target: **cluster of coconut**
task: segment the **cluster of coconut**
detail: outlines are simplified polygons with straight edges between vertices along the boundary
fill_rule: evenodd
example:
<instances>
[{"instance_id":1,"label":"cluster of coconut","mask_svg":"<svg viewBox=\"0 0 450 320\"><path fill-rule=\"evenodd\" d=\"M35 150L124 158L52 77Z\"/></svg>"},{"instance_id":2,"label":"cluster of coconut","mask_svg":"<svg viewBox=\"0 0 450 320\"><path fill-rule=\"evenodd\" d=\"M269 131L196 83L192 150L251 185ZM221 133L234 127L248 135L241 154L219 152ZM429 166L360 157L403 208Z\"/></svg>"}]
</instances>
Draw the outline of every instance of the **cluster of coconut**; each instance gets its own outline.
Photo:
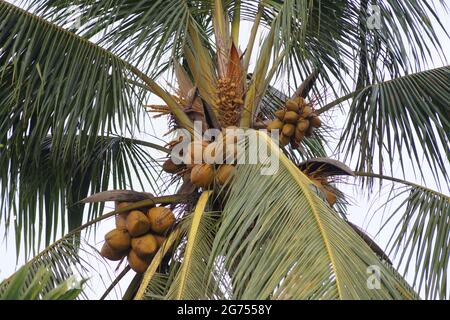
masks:
<instances>
[{"instance_id":1,"label":"cluster of coconut","mask_svg":"<svg viewBox=\"0 0 450 320\"><path fill-rule=\"evenodd\" d=\"M136 273L144 273L149 266L154 255L163 244L166 238L166 233L173 225L175 221L175 217L173 213L169 208L161 207L152 207L147 210L135 210L121 213L115 216L116 229L109 232L105 235L105 241L101 250L101 255L109 260L116 261L120 260L126 256L130 266ZM123 208L132 204L128 202L117 203L117 208Z\"/></svg>"},{"instance_id":2,"label":"cluster of coconut","mask_svg":"<svg viewBox=\"0 0 450 320\"><path fill-rule=\"evenodd\" d=\"M182 175L184 180L189 180L197 187L207 189L213 186L215 181L219 185L224 185L233 175L235 171L235 165L237 154L237 147L238 137L234 135L225 135L226 129L217 141L210 142L204 140L191 142L186 149L187 153L183 156L183 164L176 164L169 158L163 165L163 170L168 173ZM218 161L205 161L205 159L210 159L216 156L218 150L221 150L223 157ZM229 129L234 127L227 127Z\"/></svg>"},{"instance_id":3,"label":"cluster of coconut","mask_svg":"<svg viewBox=\"0 0 450 320\"><path fill-rule=\"evenodd\" d=\"M311 105L305 101L302 97L296 97L298 98L287 100L284 108L275 112L276 119L270 122L267 127L268 131L277 130L281 132L279 139L281 145L285 146L291 142L292 147L297 148L304 137L308 137L312 135L314 128L317 128L321 126L321 121L317 114L314 111Z\"/></svg>"}]
</instances>

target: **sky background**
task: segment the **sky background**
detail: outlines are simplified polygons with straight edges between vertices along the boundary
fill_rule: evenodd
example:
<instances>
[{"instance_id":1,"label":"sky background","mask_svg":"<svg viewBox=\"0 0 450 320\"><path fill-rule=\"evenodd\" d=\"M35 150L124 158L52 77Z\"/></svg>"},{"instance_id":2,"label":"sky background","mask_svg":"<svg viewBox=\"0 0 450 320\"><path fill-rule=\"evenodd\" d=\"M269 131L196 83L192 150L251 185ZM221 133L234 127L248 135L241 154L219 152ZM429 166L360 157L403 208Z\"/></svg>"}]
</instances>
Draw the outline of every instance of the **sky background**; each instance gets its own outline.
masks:
<instances>
[{"instance_id":1,"label":"sky background","mask_svg":"<svg viewBox=\"0 0 450 320\"><path fill-rule=\"evenodd\" d=\"M385 249L392 231L392 227L384 229L381 233L378 233L389 212L397 207L402 198L390 203L385 212L376 210L386 202L391 184L387 183L381 188L376 184L372 193L363 192L353 179L348 179L345 183L339 184L338 188L345 193L352 203L348 208L348 216L349 220L359 226L375 239L380 246ZM0 241L0 281L14 272L24 261L23 255L16 259L16 249L14 244L15 232L11 229ZM167 132L167 120L160 120L150 122L146 117L143 121L144 128L142 132L137 133L137 138L157 142L161 139L168 141L161 134ZM99 249L102 244L104 234L114 228L114 219L106 219L97 225L97 229L87 237L87 241ZM341 113L337 108L328 117L324 119L327 124L337 128L342 128L346 119L345 113ZM117 262L106 266L95 259L87 257L93 263L98 265L98 270L106 277L110 275L117 275L121 270L110 272L116 268ZM241 28L240 39L241 48L245 48L252 24L244 23ZM449 60L450 44L442 30L437 28L447 60ZM439 186L435 184L430 171L425 168L425 183L427 187L438 190ZM103 292L97 287L104 287L102 280L97 273L91 280L92 291ZM443 23L446 30L450 30L450 15L443 10L439 10L439 16ZM428 64L427 69L443 66L444 64L436 53L432 62ZM335 142L331 140L329 153L333 158L342 159L342 155L335 152ZM285 92L287 83L286 79L280 79L275 82L276 87ZM421 183L414 175L411 167L407 172L405 179L411 181ZM121 288L125 289L133 274L131 271L121 282ZM409 272L406 276L407 280L411 281L413 276L413 270L409 268ZM110 298L116 298L120 296L120 291L111 293ZM106 212L113 210L113 204L109 203L106 207ZM5 234L5 227L2 223L0 227L0 235ZM159 103L158 99L152 98L148 103ZM390 255L395 265L398 260L395 256ZM255 48L252 60L253 63L258 48ZM91 297L98 298L99 294L90 293ZM353 167L351 162L346 161L348 166ZM166 78L159 82L165 84ZM13 3L18 3L18 1L9 1ZM444 194L449 192L444 189ZM146 190L151 192L150 188Z\"/></svg>"}]
</instances>

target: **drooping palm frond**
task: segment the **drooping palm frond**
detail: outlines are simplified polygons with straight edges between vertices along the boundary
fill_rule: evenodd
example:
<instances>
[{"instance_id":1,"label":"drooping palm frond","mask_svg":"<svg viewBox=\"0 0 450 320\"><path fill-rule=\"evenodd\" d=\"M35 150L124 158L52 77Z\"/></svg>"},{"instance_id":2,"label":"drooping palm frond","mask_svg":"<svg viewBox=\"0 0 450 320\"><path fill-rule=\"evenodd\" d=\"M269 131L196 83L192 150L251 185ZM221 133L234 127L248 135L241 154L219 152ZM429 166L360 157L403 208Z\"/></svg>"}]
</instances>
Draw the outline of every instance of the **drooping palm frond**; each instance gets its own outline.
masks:
<instances>
[{"instance_id":1,"label":"drooping palm frond","mask_svg":"<svg viewBox=\"0 0 450 320\"><path fill-rule=\"evenodd\" d=\"M0 284L0 300L75 300L81 292L84 281L80 282L70 278L61 283L50 291L46 290L46 287L51 278L50 272L43 266L39 268L37 272L33 274L30 270L30 266L23 266L13 277Z\"/></svg>"},{"instance_id":2,"label":"drooping palm frond","mask_svg":"<svg viewBox=\"0 0 450 320\"><path fill-rule=\"evenodd\" d=\"M98 137L93 145L75 144L68 151L66 155L56 154L53 136L47 136L42 142L38 165L31 165L22 153L16 154L11 154L8 149L0 151L2 155L0 162L2 181L1 187L2 193L0 216L8 228L10 222L15 226L16 242L16 248L24 247L26 257L31 251L36 252L44 241L46 246L63 234L80 226L83 221L88 221L97 217L103 210L103 205L91 205L88 216L84 215L85 204L78 202L90 193L95 193L106 190L112 186L116 189L134 188L143 190L145 184L149 184L154 187L152 193L159 195L160 174L160 165L153 155L149 153L149 149L165 149L142 141L119 137ZM18 175L14 176L9 168L17 166ZM53 161L60 156L60 162ZM12 215L16 215L16 219L12 219Z\"/></svg>"},{"instance_id":3,"label":"drooping palm frond","mask_svg":"<svg viewBox=\"0 0 450 320\"><path fill-rule=\"evenodd\" d=\"M450 250L450 196L441 193L417 184L391 177L376 174L358 173L359 176L368 176L405 185L401 188L395 190L387 200L388 202L405 197L398 206L388 217L381 228L380 232L389 227L394 227L388 244L389 250L398 257L398 264L400 268L404 268L403 273L406 274L414 270L413 286L428 299L447 299L450 294L448 278Z\"/></svg>"},{"instance_id":4,"label":"drooping palm frond","mask_svg":"<svg viewBox=\"0 0 450 320\"><path fill-rule=\"evenodd\" d=\"M436 180L442 177L447 181L449 176L447 163L450 159L450 120L448 116L450 112L450 67L446 66L382 82L366 87L355 96L350 108L347 122L340 140L340 149L344 151L347 158L353 158L357 160L356 171L384 173L387 166L393 173L392 159L398 159L404 174L405 168L405 158L409 158L416 173L423 175L422 169L424 160L433 173Z\"/></svg>"},{"instance_id":5,"label":"drooping palm frond","mask_svg":"<svg viewBox=\"0 0 450 320\"><path fill-rule=\"evenodd\" d=\"M268 161L261 165L240 165L231 186L222 216L222 223L217 233L213 248L214 256L226 256L224 264L229 271L233 265L233 298L241 299L265 299L269 298L288 299L322 298L343 299L384 299L400 298L409 290L403 280L399 280L376 256L358 235L332 210L317 196L308 178L304 175L284 156L270 139L258 133L263 142L262 148L268 147L271 156L280 161L278 169L273 175L262 175L260 170L269 165ZM376 266L381 274L382 281L380 290L372 290L367 287L368 266Z\"/></svg>"}]
</instances>

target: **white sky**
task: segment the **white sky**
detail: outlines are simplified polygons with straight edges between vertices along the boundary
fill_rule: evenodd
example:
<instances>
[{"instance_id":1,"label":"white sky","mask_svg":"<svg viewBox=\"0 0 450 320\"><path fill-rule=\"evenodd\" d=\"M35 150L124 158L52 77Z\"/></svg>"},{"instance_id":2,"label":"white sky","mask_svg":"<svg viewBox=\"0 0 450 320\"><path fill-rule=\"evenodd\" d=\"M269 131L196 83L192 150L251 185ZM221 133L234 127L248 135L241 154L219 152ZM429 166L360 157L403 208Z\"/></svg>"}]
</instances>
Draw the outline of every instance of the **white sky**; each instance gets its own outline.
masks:
<instances>
[{"instance_id":1,"label":"white sky","mask_svg":"<svg viewBox=\"0 0 450 320\"><path fill-rule=\"evenodd\" d=\"M386 201L389 190L389 185L387 182L385 188L380 190L376 185L373 194L363 194L358 186L353 186L354 182L351 178L347 184L342 184L338 186L352 201L354 205L348 206L349 220L361 227L373 236L377 235L375 238L380 247L385 248L389 239L391 228L387 228L380 234L376 235L382 223L386 216L381 212L375 213L375 210ZM8 276L15 271L17 267L23 263L23 257L19 258L18 265L16 265L16 255L14 243L14 233L12 229L0 243L0 280ZM138 134L137 138L155 141L158 141L150 136L162 137L162 133L167 132L166 121L159 120L147 125L145 131ZM113 219L108 219L99 223L95 238L91 235L87 241L100 249L103 235L114 227ZM341 128L345 122L345 115L338 112L333 112L333 123L327 123L337 128ZM248 23L243 23L240 36L241 42L241 47L245 48L246 40L250 32L251 25ZM444 24L446 29L450 31L450 15L440 9L439 14ZM431 178L426 181L426 185L431 188L437 189L431 174L427 169L424 176ZM449 57L447 53L450 52L450 44L448 40L442 43L447 60ZM428 66L431 68L443 66L436 54L434 61ZM134 274L131 271L121 283L121 287L126 288L126 285ZM408 170L406 180L420 182L412 175L412 170ZM95 276L91 282L94 287L99 286L103 287L100 280ZM395 201L387 208L387 213L394 209L399 202ZM438 30L440 39L446 39L443 30ZM283 81L278 81L276 86L283 90ZM5 225L0 225L0 235L4 234ZM117 263L111 263L111 269L115 269ZM413 272L407 275L408 280L412 279ZM113 208L111 204L107 207L107 211ZM115 294L111 294L110 298L116 298ZM391 257L395 264L397 259ZM256 54L256 47L252 62ZM92 297L100 297L97 294ZM120 268L116 275L122 270ZM19 1L9 1L14 3Z\"/></svg>"}]
</instances>

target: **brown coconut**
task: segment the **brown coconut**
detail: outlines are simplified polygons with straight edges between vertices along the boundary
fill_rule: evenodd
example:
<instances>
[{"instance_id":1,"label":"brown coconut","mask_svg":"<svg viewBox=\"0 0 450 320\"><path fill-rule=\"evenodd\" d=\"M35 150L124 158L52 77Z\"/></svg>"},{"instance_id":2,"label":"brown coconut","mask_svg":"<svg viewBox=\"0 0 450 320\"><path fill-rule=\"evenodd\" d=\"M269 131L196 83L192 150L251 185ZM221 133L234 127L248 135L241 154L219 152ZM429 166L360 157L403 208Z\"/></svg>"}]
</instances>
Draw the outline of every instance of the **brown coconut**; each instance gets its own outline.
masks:
<instances>
[{"instance_id":1,"label":"brown coconut","mask_svg":"<svg viewBox=\"0 0 450 320\"><path fill-rule=\"evenodd\" d=\"M144 273L147 269L150 264L152 257L147 257L143 258L138 256L136 252L132 249L128 254L128 262L131 268L137 273Z\"/></svg>"},{"instance_id":2,"label":"brown coconut","mask_svg":"<svg viewBox=\"0 0 450 320\"><path fill-rule=\"evenodd\" d=\"M285 110L278 110L275 112L275 116L280 120L283 120L286 112Z\"/></svg>"},{"instance_id":3,"label":"brown coconut","mask_svg":"<svg viewBox=\"0 0 450 320\"><path fill-rule=\"evenodd\" d=\"M121 259L125 256L127 255L127 251L117 251L113 249L105 242L102 247L100 252L101 256L102 256L107 259L113 261L117 261Z\"/></svg>"},{"instance_id":4,"label":"brown coconut","mask_svg":"<svg viewBox=\"0 0 450 320\"><path fill-rule=\"evenodd\" d=\"M290 123L286 123L283 127L282 132L283 135L290 137L293 135L294 135L296 127L295 125Z\"/></svg>"},{"instance_id":5,"label":"brown coconut","mask_svg":"<svg viewBox=\"0 0 450 320\"><path fill-rule=\"evenodd\" d=\"M162 167L163 170L168 173L173 174L174 174L180 171L183 167L182 165L178 165L174 163L172 159L169 158L169 159L165 161Z\"/></svg>"},{"instance_id":6,"label":"brown coconut","mask_svg":"<svg viewBox=\"0 0 450 320\"><path fill-rule=\"evenodd\" d=\"M299 112L299 105L295 102L297 101L291 100L287 100L286 103L286 107L288 111L293 111L297 113Z\"/></svg>"},{"instance_id":7,"label":"brown coconut","mask_svg":"<svg viewBox=\"0 0 450 320\"><path fill-rule=\"evenodd\" d=\"M155 207L148 210L147 215L148 219L150 223L151 230L159 234L163 233L167 230L173 225L175 221L175 217L173 213L170 209L163 207Z\"/></svg>"},{"instance_id":8,"label":"brown coconut","mask_svg":"<svg viewBox=\"0 0 450 320\"><path fill-rule=\"evenodd\" d=\"M234 168L236 167L230 164L222 164L219 168L216 173L216 178L219 184L223 185L224 184L234 175L236 169Z\"/></svg>"},{"instance_id":9,"label":"brown coconut","mask_svg":"<svg viewBox=\"0 0 450 320\"><path fill-rule=\"evenodd\" d=\"M294 125L297 121L299 117L298 113L297 113L293 111L287 111L284 117L284 121L288 123L293 123Z\"/></svg>"},{"instance_id":10,"label":"brown coconut","mask_svg":"<svg viewBox=\"0 0 450 320\"><path fill-rule=\"evenodd\" d=\"M127 218L127 229L130 234L132 237L136 237L144 234L149 231L150 227L150 224L148 219L146 215L140 211L136 210L130 212Z\"/></svg>"},{"instance_id":11,"label":"brown coconut","mask_svg":"<svg viewBox=\"0 0 450 320\"><path fill-rule=\"evenodd\" d=\"M297 123L296 128L296 129L304 132L309 128L310 124L309 120L301 118Z\"/></svg>"},{"instance_id":12,"label":"brown coconut","mask_svg":"<svg viewBox=\"0 0 450 320\"><path fill-rule=\"evenodd\" d=\"M130 244L131 239L130 235L126 229L114 229L106 234L105 236L105 240L109 247L116 251L124 251L128 249L130 247L131 243Z\"/></svg>"},{"instance_id":13,"label":"brown coconut","mask_svg":"<svg viewBox=\"0 0 450 320\"><path fill-rule=\"evenodd\" d=\"M320 118L318 116L314 116L310 118L310 123L312 126L317 128L321 126L321 123L322 125Z\"/></svg>"},{"instance_id":14,"label":"brown coconut","mask_svg":"<svg viewBox=\"0 0 450 320\"><path fill-rule=\"evenodd\" d=\"M131 246L133 251L140 257L145 258L157 252L158 247L158 243L155 237L151 234L145 234L145 235L131 239Z\"/></svg>"},{"instance_id":15,"label":"brown coconut","mask_svg":"<svg viewBox=\"0 0 450 320\"><path fill-rule=\"evenodd\" d=\"M198 187L205 188L209 187L212 183L214 179L214 169L212 165L210 164L196 164L191 170L191 176L190 174L191 181L194 185Z\"/></svg>"},{"instance_id":16,"label":"brown coconut","mask_svg":"<svg viewBox=\"0 0 450 320\"><path fill-rule=\"evenodd\" d=\"M267 125L267 130L271 131L276 130L282 130L284 123L284 122L279 119L276 119L272 121Z\"/></svg>"}]
</instances>

